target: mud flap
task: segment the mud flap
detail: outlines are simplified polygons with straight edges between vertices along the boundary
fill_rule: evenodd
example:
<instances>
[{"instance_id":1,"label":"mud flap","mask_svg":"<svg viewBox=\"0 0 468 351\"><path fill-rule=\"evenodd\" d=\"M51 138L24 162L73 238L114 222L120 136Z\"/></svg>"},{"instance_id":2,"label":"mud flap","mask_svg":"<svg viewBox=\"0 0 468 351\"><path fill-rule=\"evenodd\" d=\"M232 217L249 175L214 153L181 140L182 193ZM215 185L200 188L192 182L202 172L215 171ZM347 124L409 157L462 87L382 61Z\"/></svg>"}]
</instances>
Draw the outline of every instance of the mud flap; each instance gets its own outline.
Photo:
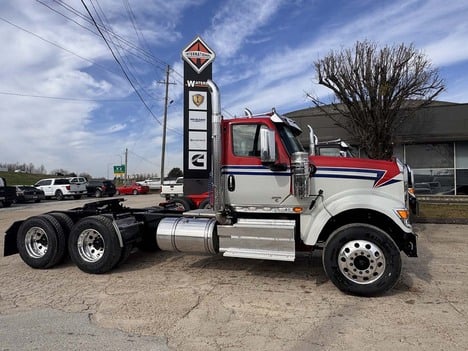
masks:
<instances>
[{"instance_id":1,"label":"mud flap","mask_svg":"<svg viewBox=\"0 0 468 351\"><path fill-rule=\"evenodd\" d=\"M402 249L408 257L417 257L417 247L416 243L417 235L412 233L405 233L404 236L403 241L403 245Z\"/></svg>"},{"instance_id":2,"label":"mud flap","mask_svg":"<svg viewBox=\"0 0 468 351\"><path fill-rule=\"evenodd\" d=\"M4 256L8 256L16 254L19 252L17 248L17 233L20 226L24 221L15 221L9 228L6 232L4 239Z\"/></svg>"}]
</instances>

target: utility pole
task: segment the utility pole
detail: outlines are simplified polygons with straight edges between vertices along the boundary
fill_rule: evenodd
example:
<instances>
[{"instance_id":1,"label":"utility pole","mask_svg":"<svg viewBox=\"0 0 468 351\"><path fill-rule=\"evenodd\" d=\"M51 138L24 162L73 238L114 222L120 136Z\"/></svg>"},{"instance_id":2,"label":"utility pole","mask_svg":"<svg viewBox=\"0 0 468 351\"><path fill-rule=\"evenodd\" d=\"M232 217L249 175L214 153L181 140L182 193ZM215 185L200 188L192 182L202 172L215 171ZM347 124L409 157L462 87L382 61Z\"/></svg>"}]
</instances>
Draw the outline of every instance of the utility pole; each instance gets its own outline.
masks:
<instances>
[{"instance_id":1,"label":"utility pole","mask_svg":"<svg viewBox=\"0 0 468 351\"><path fill-rule=\"evenodd\" d=\"M128 177L128 148L126 148L125 151L125 180L127 183Z\"/></svg>"},{"instance_id":2,"label":"utility pole","mask_svg":"<svg viewBox=\"0 0 468 351\"><path fill-rule=\"evenodd\" d=\"M166 71L166 77L164 82L159 82L161 83L165 83L165 95L163 123L163 135L162 139L161 160L161 175L160 173L161 181L161 186L164 182L164 170L165 158L166 136L166 132L167 116L168 104L169 106L168 98L169 84L175 84L173 83L169 83L170 66L168 65L167 64Z\"/></svg>"}]
</instances>

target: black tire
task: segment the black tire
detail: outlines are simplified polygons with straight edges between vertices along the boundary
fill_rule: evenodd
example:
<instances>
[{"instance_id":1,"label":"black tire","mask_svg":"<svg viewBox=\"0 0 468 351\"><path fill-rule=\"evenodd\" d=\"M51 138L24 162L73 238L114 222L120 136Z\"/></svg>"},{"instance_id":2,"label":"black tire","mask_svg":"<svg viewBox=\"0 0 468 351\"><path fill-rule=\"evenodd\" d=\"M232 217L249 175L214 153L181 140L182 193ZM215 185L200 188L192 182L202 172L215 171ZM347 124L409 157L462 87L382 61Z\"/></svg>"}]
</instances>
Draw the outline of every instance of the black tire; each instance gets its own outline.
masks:
<instances>
[{"instance_id":1,"label":"black tire","mask_svg":"<svg viewBox=\"0 0 468 351\"><path fill-rule=\"evenodd\" d=\"M39 268L41 269L50 268L57 264L64 256L66 252L66 238L61 226L57 220L52 215L42 215L29 218L23 222L19 228L17 236L17 247L20 255L24 262L33 268Z\"/></svg>"},{"instance_id":2,"label":"black tire","mask_svg":"<svg viewBox=\"0 0 468 351\"><path fill-rule=\"evenodd\" d=\"M68 238L74 224L73 220L66 214L65 213L57 212L51 212L53 213L49 213L49 215L53 216L59 223L61 226L67 238Z\"/></svg>"},{"instance_id":3,"label":"black tire","mask_svg":"<svg viewBox=\"0 0 468 351\"><path fill-rule=\"evenodd\" d=\"M71 231L68 243L68 248L71 259L81 270L88 273L99 274L105 273L115 267L122 255L122 252L116 232L111 219L99 215L84 218L77 222Z\"/></svg>"},{"instance_id":4,"label":"black tire","mask_svg":"<svg viewBox=\"0 0 468 351\"><path fill-rule=\"evenodd\" d=\"M64 199L64 196L61 190L57 190L55 193L55 196L56 200L61 201Z\"/></svg>"},{"instance_id":5,"label":"black tire","mask_svg":"<svg viewBox=\"0 0 468 351\"><path fill-rule=\"evenodd\" d=\"M341 291L355 295L364 296L373 296L380 295L391 289L399 279L401 271L401 258L399 249L392 238L382 230L372 225L358 223L344 226L333 232L326 242L322 257L324 270L329 278Z\"/></svg>"},{"instance_id":6,"label":"black tire","mask_svg":"<svg viewBox=\"0 0 468 351\"><path fill-rule=\"evenodd\" d=\"M193 209L194 207L194 205L192 201L188 199L184 198L175 198L170 201L170 202L172 206L173 206L175 210L183 212L184 211L188 211Z\"/></svg>"},{"instance_id":7,"label":"black tire","mask_svg":"<svg viewBox=\"0 0 468 351\"><path fill-rule=\"evenodd\" d=\"M11 206L12 205L12 201L3 201L3 206L6 208Z\"/></svg>"},{"instance_id":8,"label":"black tire","mask_svg":"<svg viewBox=\"0 0 468 351\"><path fill-rule=\"evenodd\" d=\"M78 200L82 198L82 195L75 195L72 197L76 200Z\"/></svg>"},{"instance_id":9,"label":"black tire","mask_svg":"<svg viewBox=\"0 0 468 351\"><path fill-rule=\"evenodd\" d=\"M41 201L41 199L37 199L33 202L38 203L42 202Z\"/></svg>"},{"instance_id":10,"label":"black tire","mask_svg":"<svg viewBox=\"0 0 468 351\"><path fill-rule=\"evenodd\" d=\"M132 252L134 245L132 244L124 244L124 246L122 249L121 255L115 266L112 268L116 268L125 263Z\"/></svg>"},{"instance_id":11,"label":"black tire","mask_svg":"<svg viewBox=\"0 0 468 351\"><path fill-rule=\"evenodd\" d=\"M134 195L138 195L139 194L138 190L134 189L136 190L133 190L132 194Z\"/></svg>"},{"instance_id":12,"label":"black tire","mask_svg":"<svg viewBox=\"0 0 468 351\"><path fill-rule=\"evenodd\" d=\"M102 191L100 189L96 189L95 193L95 197L98 198L102 197Z\"/></svg>"},{"instance_id":13,"label":"black tire","mask_svg":"<svg viewBox=\"0 0 468 351\"><path fill-rule=\"evenodd\" d=\"M212 209L213 207L210 202L210 200L211 199L207 198L205 199L200 203L199 208L202 209Z\"/></svg>"},{"instance_id":14,"label":"black tire","mask_svg":"<svg viewBox=\"0 0 468 351\"><path fill-rule=\"evenodd\" d=\"M61 227L64 234L65 249L62 255L58 259L57 263L60 263L64 261L67 256L67 251L68 239L72 228L74 224L73 220L67 215L63 213L59 212L53 212L47 214L49 215L56 219L59 223Z\"/></svg>"}]
</instances>

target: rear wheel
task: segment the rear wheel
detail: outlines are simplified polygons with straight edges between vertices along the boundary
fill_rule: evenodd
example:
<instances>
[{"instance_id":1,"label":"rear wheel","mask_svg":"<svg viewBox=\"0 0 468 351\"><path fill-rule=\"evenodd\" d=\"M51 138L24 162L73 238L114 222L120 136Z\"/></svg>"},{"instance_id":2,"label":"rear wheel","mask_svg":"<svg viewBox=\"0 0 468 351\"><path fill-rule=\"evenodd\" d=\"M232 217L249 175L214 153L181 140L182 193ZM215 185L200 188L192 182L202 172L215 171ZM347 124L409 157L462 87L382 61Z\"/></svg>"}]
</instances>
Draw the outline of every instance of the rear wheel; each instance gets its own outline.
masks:
<instances>
[{"instance_id":1,"label":"rear wheel","mask_svg":"<svg viewBox=\"0 0 468 351\"><path fill-rule=\"evenodd\" d=\"M59 222L52 215L42 215L29 218L23 222L19 228L17 238L17 247L20 255L25 263L34 268L50 268L62 260L66 252L66 239L65 234Z\"/></svg>"},{"instance_id":2,"label":"rear wheel","mask_svg":"<svg viewBox=\"0 0 468 351\"><path fill-rule=\"evenodd\" d=\"M401 271L401 259L399 249L391 237L379 228L366 224L350 224L337 229L328 239L323 252L323 265L328 278L341 290L351 294L363 296L373 296L382 294L392 288L399 278Z\"/></svg>"},{"instance_id":3,"label":"rear wheel","mask_svg":"<svg viewBox=\"0 0 468 351\"><path fill-rule=\"evenodd\" d=\"M67 239L69 235L73 226L73 221L67 214L59 212L53 212L48 214L53 217L58 221L62 228Z\"/></svg>"},{"instance_id":4,"label":"rear wheel","mask_svg":"<svg viewBox=\"0 0 468 351\"><path fill-rule=\"evenodd\" d=\"M184 198L175 198L170 201L170 202L173 206L175 209L175 210L183 212L184 211L188 211L194 208L193 202L191 200Z\"/></svg>"},{"instance_id":5,"label":"rear wheel","mask_svg":"<svg viewBox=\"0 0 468 351\"><path fill-rule=\"evenodd\" d=\"M95 197L98 198L102 197L102 191L99 189L98 188L95 192Z\"/></svg>"},{"instance_id":6,"label":"rear wheel","mask_svg":"<svg viewBox=\"0 0 468 351\"><path fill-rule=\"evenodd\" d=\"M122 249L120 246L116 231L111 220L106 217L98 215L84 218L77 222L71 231L68 246L70 255L73 262L83 271L89 273L99 274L107 272L117 265L122 256Z\"/></svg>"},{"instance_id":7,"label":"rear wheel","mask_svg":"<svg viewBox=\"0 0 468 351\"><path fill-rule=\"evenodd\" d=\"M64 198L64 196L61 190L57 190L55 193L55 198L59 201L63 200Z\"/></svg>"},{"instance_id":8,"label":"rear wheel","mask_svg":"<svg viewBox=\"0 0 468 351\"><path fill-rule=\"evenodd\" d=\"M210 199L208 198L206 199L205 199L200 203L199 208L202 209L212 209L213 207L210 202Z\"/></svg>"},{"instance_id":9,"label":"rear wheel","mask_svg":"<svg viewBox=\"0 0 468 351\"><path fill-rule=\"evenodd\" d=\"M133 190L132 194L134 195L138 195L138 190L134 189L136 190Z\"/></svg>"}]
</instances>

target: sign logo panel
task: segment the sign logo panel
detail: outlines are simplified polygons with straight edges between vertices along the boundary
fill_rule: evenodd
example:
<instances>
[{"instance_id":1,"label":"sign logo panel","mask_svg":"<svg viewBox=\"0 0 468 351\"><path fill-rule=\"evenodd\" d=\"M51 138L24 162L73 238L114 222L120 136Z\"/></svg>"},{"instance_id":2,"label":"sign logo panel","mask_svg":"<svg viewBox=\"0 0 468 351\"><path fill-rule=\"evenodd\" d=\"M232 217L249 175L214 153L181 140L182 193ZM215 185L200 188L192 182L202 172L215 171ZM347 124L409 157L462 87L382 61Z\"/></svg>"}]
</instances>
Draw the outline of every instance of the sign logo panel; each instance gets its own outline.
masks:
<instances>
[{"instance_id":1,"label":"sign logo panel","mask_svg":"<svg viewBox=\"0 0 468 351\"><path fill-rule=\"evenodd\" d=\"M207 167L207 152L205 151L201 151L197 152L193 151L190 151L189 154L190 163L189 164L189 169L194 170L205 170Z\"/></svg>"},{"instance_id":2,"label":"sign logo panel","mask_svg":"<svg viewBox=\"0 0 468 351\"><path fill-rule=\"evenodd\" d=\"M206 95L207 97L207 92L195 91L190 91L189 94L190 98L189 105L189 110L207 110L207 102Z\"/></svg>"},{"instance_id":3,"label":"sign logo panel","mask_svg":"<svg viewBox=\"0 0 468 351\"><path fill-rule=\"evenodd\" d=\"M196 37L182 52L182 57L198 74L202 72L206 67L210 65L215 58L215 54L206 44L200 37Z\"/></svg>"}]
</instances>

